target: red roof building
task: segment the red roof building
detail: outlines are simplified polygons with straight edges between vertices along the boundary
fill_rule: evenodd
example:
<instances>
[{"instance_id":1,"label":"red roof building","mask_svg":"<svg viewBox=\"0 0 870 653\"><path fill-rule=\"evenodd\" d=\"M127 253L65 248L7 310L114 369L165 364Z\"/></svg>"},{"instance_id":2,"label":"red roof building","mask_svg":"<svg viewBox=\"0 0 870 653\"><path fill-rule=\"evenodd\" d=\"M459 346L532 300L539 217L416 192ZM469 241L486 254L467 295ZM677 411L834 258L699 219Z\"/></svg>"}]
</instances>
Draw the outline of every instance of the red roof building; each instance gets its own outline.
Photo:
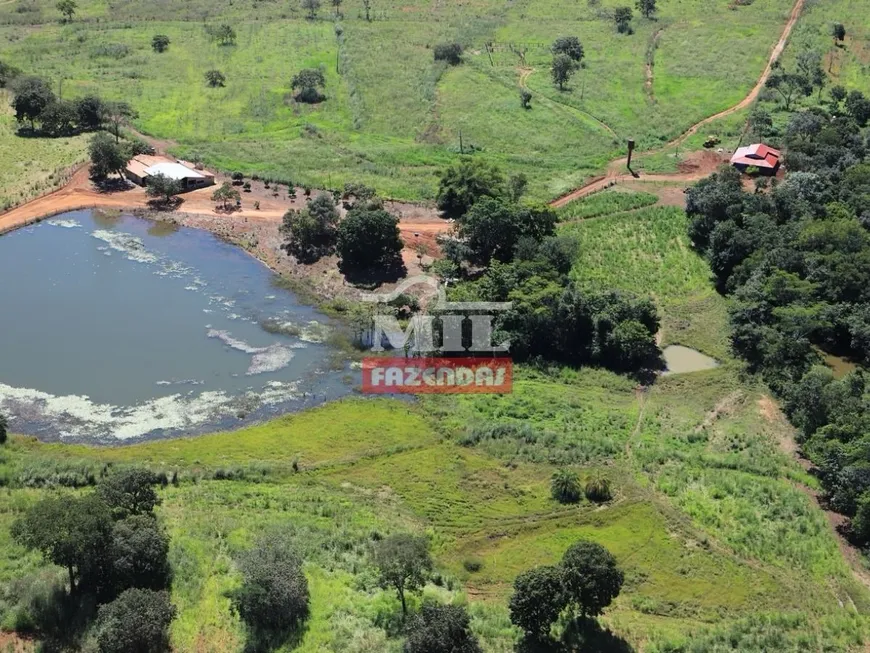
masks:
<instances>
[{"instance_id":1,"label":"red roof building","mask_svg":"<svg viewBox=\"0 0 870 653\"><path fill-rule=\"evenodd\" d=\"M743 173L750 167L754 167L766 174L775 174L780 166L781 158L781 152L763 144L755 144L744 147L738 148L735 152L731 159L731 164Z\"/></svg>"}]
</instances>

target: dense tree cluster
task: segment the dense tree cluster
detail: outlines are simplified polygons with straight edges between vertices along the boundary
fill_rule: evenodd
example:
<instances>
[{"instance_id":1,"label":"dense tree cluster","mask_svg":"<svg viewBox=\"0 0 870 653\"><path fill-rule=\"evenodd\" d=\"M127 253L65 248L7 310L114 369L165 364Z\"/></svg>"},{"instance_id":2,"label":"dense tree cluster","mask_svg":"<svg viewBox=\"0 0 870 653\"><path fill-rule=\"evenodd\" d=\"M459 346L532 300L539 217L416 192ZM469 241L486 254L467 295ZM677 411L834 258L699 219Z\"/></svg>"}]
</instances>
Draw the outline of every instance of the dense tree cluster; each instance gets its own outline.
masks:
<instances>
[{"instance_id":1,"label":"dense tree cluster","mask_svg":"<svg viewBox=\"0 0 870 653\"><path fill-rule=\"evenodd\" d=\"M423 606L419 614L414 617L408 625L408 635L402 653L482 653L482 649L475 635L471 632L469 615L463 606L428 604Z\"/></svg>"},{"instance_id":2,"label":"dense tree cluster","mask_svg":"<svg viewBox=\"0 0 870 653\"><path fill-rule=\"evenodd\" d=\"M540 358L574 364L592 364L644 376L661 366L660 353L653 339L660 323L652 301L614 291L600 292L578 287L568 276L579 246L573 238L555 235L556 213L549 207L522 202L525 179L505 179L497 168L468 157L445 171L439 187L438 204L444 215L455 218L454 235L441 243L446 257L452 264L452 273L458 274L467 269L486 270L479 278L454 286L451 297L458 301L512 302L512 309L499 314L494 323L495 342L509 341L511 354L516 359Z\"/></svg>"},{"instance_id":3,"label":"dense tree cluster","mask_svg":"<svg viewBox=\"0 0 870 653\"><path fill-rule=\"evenodd\" d=\"M848 114L833 116L818 108L793 114L784 132L785 160L789 172L782 184L775 182L769 192L745 192L738 172L725 168L688 190L687 201L691 239L705 253L720 288L736 298L731 314L733 349L785 399L785 408L798 429L804 450L820 468L822 481L834 508L854 515L870 487L870 396L865 389L866 375L859 371L838 380L822 364L821 350L865 363L870 362L870 163L866 162L867 144L859 129L861 97L857 96Z\"/></svg>"},{"instance_id":4,"label":"dense tree cluster","mask_svg":"<svg viewBox=\"0 0 870 653\"><path fill-rule=\"evenodd\" d=\"M88 614L87 606L100 604L94 631L98 649L102 652L139 651L149 653L168 650L168 626L175 612L165 591L172 579L168 560L169 540L152 511L159 502L153 487L157 479L150 472L138 469L125 469L110 475L98 484L96 491L81 495L50 495L37 502L12 524L11 533L14 540L29 549L39 551L47 561L66 569L69 585L69 598L78 601L80 617L68 619L72 624ZM52 624L53 631L62 630L70 624ZM45 638L56 636L57 632L42 632Z\"/></svg>"},{"instance_id":5,"label":"dense tree cluster","mask_svg":"<svg viewBox=\"0 0 870 653\"><path fill-rule=\"evenodd\" d=\"M542 640L548 637L552 625L567 608L580 615L591 617L600 615L618 595L624 582L624 575L617 565L614 557L602 545L586 540L580 540L567 549L559 565L537 567L520 574L514 582L514 591L509 605L511 621L534 638Z\"/></svg>"}]
</instances>

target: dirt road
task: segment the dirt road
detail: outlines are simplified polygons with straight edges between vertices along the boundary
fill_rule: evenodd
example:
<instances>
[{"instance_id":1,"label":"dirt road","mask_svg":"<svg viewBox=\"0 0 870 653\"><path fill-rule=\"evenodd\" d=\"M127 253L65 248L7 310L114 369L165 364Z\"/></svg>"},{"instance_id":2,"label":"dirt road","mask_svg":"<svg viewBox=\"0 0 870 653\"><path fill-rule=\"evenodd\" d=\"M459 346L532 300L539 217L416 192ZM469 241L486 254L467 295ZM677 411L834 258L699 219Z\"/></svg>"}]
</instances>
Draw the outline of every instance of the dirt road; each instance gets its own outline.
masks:
<instances>
[{"instance_id":1,"label":"dirt road","mask_svg":"<svg viewBox=\"0 0 870 653\"><path fill-rule=\"evenodd\" d=\"M706 118L696 123L676 138L661 147L644 152L644 154L655 154L680 144L698 131L702 127L716 120L733 114L751 105L757 98L771 74L774 62L779 58L804 7L805 0L796 0L789 18L778 41L772 51L765 68L755 85L746 97L734 106ZM640 178L623 172L626 168L627 158L621 157L611 162L605 175L593 179L583 186L551 202L550 206L557 208L570 202L606 188L612 184ZM694 173L678 173L666 175L645 175L641 178L645 181L692 182L700 178Z\"/></svg>"}]
</instances>

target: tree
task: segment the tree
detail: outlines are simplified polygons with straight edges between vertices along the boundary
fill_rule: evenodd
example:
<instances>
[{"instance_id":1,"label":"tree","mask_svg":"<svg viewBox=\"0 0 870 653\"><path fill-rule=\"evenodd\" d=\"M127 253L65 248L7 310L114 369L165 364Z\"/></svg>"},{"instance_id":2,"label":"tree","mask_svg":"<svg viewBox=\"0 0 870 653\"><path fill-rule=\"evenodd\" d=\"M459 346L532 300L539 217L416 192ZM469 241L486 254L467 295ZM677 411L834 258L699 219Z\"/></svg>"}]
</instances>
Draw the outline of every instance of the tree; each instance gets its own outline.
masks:
<instances>
[{"instance_id":1,"label":"tree","mask_svg":"<svg viewBox=\"0 0 870 653\"><path fill-rule=\"evenodd\" d=\"M8 436L8 420L6 416L2 413L0 413L0 445L5 444L7 440Z\"/></svg>"},{"instance_id":2,"label":"tree","mask_svg":"<svg viewBox=\"0 0 870 653\"><path fill-rule=\"evenodd\" d=\"M471 632L470 619L464 606L431 605L424 605L419 615L414 617L408 627L408 636L403 649L403 653L483 653L476 636Z\"/></svg>"},{"instance_id":3,"label":"tree","mask_svg":"<svg viewBox=\"0 0 870 653\"><path fill-rule=\"evenodd\" d=\"M822 64L823 57L821 52L817 50L807 48L800 52L797 57L796 65L798 73L808 80L811 87L818 87L819 91L819 101L821 98L821 93L827 82L827 78L824 70Z\"/></svg>"},{"instance_id":4,"label":"tree","mask_svg":"<svg viewBox=\"0 0 870 653\"><path fill-rule=\"evenodd\" d=\"M42 112L39 117L42 131L47 134L53 136L69 135L73 132L78 116L75 103L63 100L58 100L49 104Z\"/></svg>"},{"instance_id":5,"label":"tree","mask_svg":"<svg viewBox=\"0 0 870 653\"><path fill-rule=\"evenodd\" d=\"M170 568L168 560L169 538L151 514L140 514L130 516L115 523L113 528L111 555L116 589L120 591L133 587L157 590L167 587L170 576Z\"/></svg>"},{"instance_id":6,"label":"tree","mask_svg":"<svg viewBox=\"0 0 870 653\"><path fill-rule=\"evenodd\" d=\"M554 83L558 85L560 90L564 90L564 86L568 83L576 68L576 64L572 58L565 54L558 54L553 57L551 68L551 72Z\"/></svg>"},{"instance_id":7,"label":"tree","mask_svg":"<svg viewBox=\"0 0 870 653\"><path fill-rule=\"evenodd\" d=\"M870 543L870 492L866 492L858 499L856 512L851 521L853 533L856 539L862 544Z\"/></svg>"},{"instance_id":8,"label":"tree","mask_svg":"<svg viewBox=\"0 0 870 653\"><path fill-rule=\"evenodd\" d=\"M523 206L490 197L483 197L471 207L467 213L457 221L457 233L465 242L469 250L472 262L486 266L494 259L504 262L512 260L516 246L525 236L538 242L553 234L558 217L553 210L545 206Z\"/></svg>"},{"instance_id":9,"label":"tree","mask_svg":"<svg viewBox=\"0 0 870 653\"><path fill-rule=\"evenodd\" d=\"M637 0L636 4L636 8L640 11L643 16L648 19L652 18L656 11L656 0Z\"/></svg>"},{"instance_id":10,"label":"tree","mask_svg":"<svg viewBox=\"0 0 870 653\"><path fill-rule=\"evenodd\" d=\"M122 519L128 516L151 513L156 505L160 505L160 500L155 491L154 487L156 479L153 473L145 469L132 467L120 470L101 480L97 487L97 493L111 510L115 519Z\"/></svg>"},{"instance_id":11,"label":"tree","mask_svg":"<svg viewBox=\"0 0 870 653\"><path fill-rule=\"evenodd\" d=\"M45 559L67 570L72 594L76 592L80 582L90 581L104 573L111 545L112 520L109 509L94 493L78 497L58 495L47 496L29 508L24 515L14 522L11 529L12 538L27 548L40 551Z\"/></svg>"},{"instance_id":12,"label":"tree","mask_svg":"<svg viewBox=\"0 0 870 653\"><path fill-rule=\"evenodd\" d=\"M64 16L65 21L70 22L74 17L77 7L77 3L73 0L60 0L56 5L57 10Z\"/></svg>"},{"instance_id":13,"label":"tree","mask_svg":"<svg viewBox=\"0 0 870 653\"><path fill-rule=\"evenodd\" d=\"M103 122L108 124L108 129L115 137L116 144L120 139L121 128L129 123L129 121L138 117L138 113L133 109L129 103L122 101L108 102L103 104Z\"/></svg>"},{"instance_id":14,"label":"tree","mask_svg":"<svg viewBox=\"0 0 870 653\"><path fill-rule=\"evenodd\" d=\"M212 69L205 72L205 78L209 87L214 88L223 87L225 86L226 78L224 74L218 70Z\"/></svg>"},{"instance_id":15,"label":"tree","mask_svg":"<svg viewBox=\"0 0 870 653\"><path fill-rule=\"evenodd\" d=\"M232 202L240 200L241 196L239 192L233 188L229 182L224 182L221 186L214 191L212 195L212 201L221 203L222 207L227 211L230 207Z\"/></svg>"},{"instance_id":16,"label":"tree","mask_svg":"<svg viewBox=\"0 0 870 653\"><path fill-rule=\"evenodd\" d=\"M6 88L16 78L21 75L21 71L17 68L5 62L0 61L0 88Z\"/></svg>"},{"instance_id":17,"label":"tree","mask_svg":"<svg viewBox=\"0 0 870 653\"><path fill-rule=\"evenodd\" d=\"M212 30L211 34L218 42L221 46L228 46L235 45L237 37L235 30L229 24L221 24Z\"/></svg>"},{"instance_id":18,"label":"tree","mask_svg":"<svg viewBox=\"0 0 870 653\"><path fill-rule=\"evenodd\" d=\"M510 619L513 624L521 628L527 633L539 639L544 639L549 633L551 626L557 619L566 606L567 602L563 586L563 570L557 566L540 566L521 573L514 581L514 592L509 602Z\"/></svg>"},{"instance_id":19,"label":"tree","mask_svg":"<svg viewBox=\"0 0 870 653\"><path fill-rule=\"evenodd\" d=\"M578 502L582 494L580 482L577 473L566 469L560 469L553 473L551 480L551 494L552 498L563 504L574 503Z\"/></svg>"},{"instance_id":20,"label":"tree","mask_svg":"<svg viewBox=\"0 0 870 653\"><path fill-rule=\"evenodd\" d=\"M520 92L521 105L523 109L531 109L532 93L527 89L523 88Z\"/></svg>"},{"instance_id":21,"label":"tree","mask_svg":"<svg viewBox=\"0 0 870 653\"><path fill-rule=\"evenodd\" d=\"M605 477L599 475L589 480L584 487L584 493L587 499L594 502L604 502L609 501L612 497L612 493L609 480Z\"/></svg>"},{"instance_id":22,"label":"tree","mask_svg":"<svg viewBox=\"0 0 870 653\"><path fill-rule=\"evenodd\" d=\"M800 94L807 96L811 94L813 86L810 79L800 73L789 73L779 62L775 62L773 70L766 83L766 86L778 92L782 98L785 104L785 110L790 111L792 101Z\"/></svg>"},{"instance_id":23,"label":"tree","mask_svg":"<svg viewBox=\"0 0 870 653\"><path fill-rule=\"evenodd\" d=\"M146 589L131 588L125 591L110 603L100 606L95 626L96 640L99 653L163 653L170 650L169 637L169 627L176 614L176 608L170 603L169 594L165 591L154 591Z\"/></svg>"},{"instance_id":24,"label":"tree","mask_svg":"<svg viewBox=\"0 0 870 653\"><path fill-rule=\"evenodd\" d=\"M427 540L423 537L418 537L407 534L394 534L375 544L373 555L373 562L378 571L380 587L385 588L394 588L402 606L403 615L407 615L406 592L413 592L422 588L425 583L427 573L432 569L432 561L428 551Z\"/></svg>"},{"instance_id":25,"label":"tree","mask_svg":"<svg viewBox=\"0 0 870 653\"><path fill-rule=\"evenodd\" d=\"M463 48L459 43L452 42L454 43L445 43L437 44L434 48L434 61L444 61L453 66L458 65L462 63L462 56Z\"/></svg>"},{"instance_id":26,"label":"tree","mask_svg":"<svg viewBox=\"0 0 870 653\"><path fill-rule=\"evenodd\" d=\"M839 104L845 100L848 94L846 89L842 85L838 85L830 88L830 94L833 101L835 109L839 108Z\"/></svg>"},{"instance_id":27,"label":"tree","mask_svg":"<svg viewBox=\"0 0 870 653\"><path fill-rule=\"evenodd\" d=\"M846 29L842 23L834 23L831 27L831 35L835 42L836 43L842 43L846 36Z\"/></svg>"},{"instance_id":28,"label":"tree","mask_svg":"<svg viewBox=\"0 0 870 653\"><path fill-rule=\"evenodd\" d=\"M523 173L518 173L509 177L507 184L507 195L509 200L517 204L525 193L528 186L528 177Z\"/></svg>"},{"instance_id":29,"label":"tree","mask_svg":"<svg viewBox=\"0 0 870 653\"><path fill-rule=\"evenodd\" d=\"M383 209L370 209L366 207L351 210L340 224L338 230L336 249L341 260L340 266L344 274L379 270L388 275L402 268L401 252L404 246L400 236L397 218Z\"/></svg>"},{"instance_id":30,"label":"tree","mask_svg":"<svg viewBox=\"0 0 870 653\"><path fill-rule=\"evenodd\" d=\"M170 38L166 35L162 34L158 34L152 37L151 46L154 51L158 53L162 53L166 51L171 43Z\"/></svg>"},{"instance_id":31,"label":"tree","mask_svg":"<svg viewBox=\"0 0 870 653\"><path fill-rule=\"evenodd\" d=\"M371 22L371 16L370 14L372 6L371 4L371 0L362 0L365 12L365 18L367 22Z\"/></svg>"},{"instance_id":32,"label":"tree","mask_svg":"<svg viewBox=\"0 0 870 653\"><path fill-rule=\"evenodd\" d=\"M464 157L458 162L448 168L442 173L436 198L437 206L443 217L455 219L459 218L467 212L476 201L483 197L500 197L504 191L504 178L498 168L489 164L483 160Z\"/></svg>"},{"instance_id":33,"label":"tree","mask_svg":"<svg viewBox=\"0 0 870 653\"><path fill-rule=\"evenodd\" d=\"M300 211L290 209L285 213L280 231L285 238L284 249L303 263L313 262L329 252L335 244L339 219L339 213L330 194L322 193L309 203L307 207Z\"/></svg>"},{"instance_id":34,"label":"tree","mask_svg":"<svg viewBox=\"0 0 870 653\"><path fill-rule=\"evenodd\" d=\"M161 200L165 204L170 204L173 197L179 194L184 190L180 180L173 179L162 174L148 176L147 181L146 194L150 197Z\"/></svg>"},{"instance_id":35,"label":"tree","mask_svg":"<svg viewBox=\"0 0 870 653\"><path fill-rule=\"evenodd\" d=\"M316 19L317 13L321 6L321 0L302 0L302 8L308 12L307 18L311 20Z\"/></svg>"},{"instance_id":36,"label":"tree","mask_svg":"<svg viewBox=\"0 0 870 653\"><path fill-rule=\"evenodd\" d=\"M749 115L748 121L751 131L760 138L765 138L772 132L773 126L773 122L769 112L757 105Z\"/></svg>"},{"instance_id":37,"label":"tree","mask_svg":"<svg viewBox=\"0 0 870 653\"><path fill-rule=\"evenodd\" d=\"M631 24L630 24L633 17L633 13L630 7L624 6L618 7L614 10L614 19L618 33L630 34L632 33Z\"/></svg>"},{"instance_id":38,"label":"tree","mask_svg":"<svg viewBox=\"0 0 870 653\"><path fill-rule=\"evenodd\" d=\"M118 174L122 176L129 159L126 149L117 143L107 134L100 132L93 136L89 145L89 152L91 163L91 175L96 179L104 179L110 174Z\"/></svg>"},{"instance_id":39,"label":"tree","mask_svg":"<svg viewBox=\"0 0 870 653\"><path fill-rule=\"evenodd\" d=\"M94 130L98 129L102 126L104 117L106 113L102 100L98 97L94 95L88 95L78 99L76 102L77 122L81 130Z\"/></svg>"},{"instance_id":40,"label":"tree","mask_svg":"<svg viewBox=\"0 0 870 653\"><path fill-rule=\"evenodd\" d=\"M295 627L309 615L309 592L307 580L303 572L301 560L278 535L261 538L252 549L244 553L237 564L242 575L242 585L233 594L233 603L241 618L260 635L271 636L280 635Z\"/></svg>"},{"instance_id":41,"label":"tree","mask_svg":"<svg viewBox=\"0 0 870 653\"><path fill-rule=\"evenodd\" d=\"M558 37L552 45L551 50L554 55L563 54L571 58L574 62L578 63L584 58L584 49L578 37L574 36Z\"/></svg>"},{"instance_id":42,"label":"tree","mask_svg":"<svg viewBox=\"0 0 870 653\"><path fill-rule=\"evenodd\" d=\"M12 103L16 119L19 123L28 120L31 125L31 130L35 130L35 122L46 107L57 100L47 82L37 77L28 76L16 78L12 86L14 97Z\"/></svg>"},{"instance_id":43,"label":"tree","mask_svg":"<svg viewBox=\"0 0 870 653\"><path fill-rule=\"evenodd\" d=\"M860 127L864 127L870 120L870 100L861 91L853 90L848 95L845 100L845 106L846 110L852 117Z\"/></svg>"},{"instance_id":44,"label":"tree","mask_svg":"<svg viewBox=\"0 0 870 653\"><path fill-rule=\"evenodd\" d=\"M298 91L296 97L297 101L309 103L316 103L325 99L319 89L325 88L325 77L323 71L318 68L307 68L300 71L291 79L291 87L294 91Z\"/></svg>"},{"instance_id":45,"label":"tree","mask_svg":"<svg viewBox=\"0 0 870 653\"><path fill-rule=\"evenodd\" d=\"M335 16L336 20L344 16L343 15L340 9L343 0L331 0L331 3L334 9Z\"/></svg>"},{"instance_id":46,"label":"tree","mask_svg":"<svg viewBox=\"0 0 870 653\"><path fill-rule=\"evenodd\" d=\"M599 616L619 593L624 581L624 574L618 567L613 556L602 545L586 540L581 540L570 546L562 558L563 580L568 604L581 612L585 616Z\"/></svg>"}]
</instances>

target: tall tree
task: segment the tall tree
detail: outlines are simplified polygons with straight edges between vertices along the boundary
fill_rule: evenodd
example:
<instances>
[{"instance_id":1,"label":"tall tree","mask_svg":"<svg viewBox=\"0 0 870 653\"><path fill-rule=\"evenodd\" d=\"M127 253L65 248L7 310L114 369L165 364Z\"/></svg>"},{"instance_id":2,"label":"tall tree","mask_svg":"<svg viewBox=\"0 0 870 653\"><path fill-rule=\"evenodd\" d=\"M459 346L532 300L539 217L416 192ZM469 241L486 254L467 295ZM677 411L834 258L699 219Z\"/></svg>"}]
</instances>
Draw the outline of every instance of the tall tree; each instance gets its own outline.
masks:
<instances>
[{"instance_id":1,"label":"tall tree","mask_svg":"<svg viewBox=\"0 0 870 653\"><path fill-rule=\"evenodd\" d=\"M553 80L558 86L560 90L564 90L565 84L567 84L576 69L576 65L573 59L568 54L558 54L553 57L551 68L551 72Z\"/></svg>"},{"instance_id":2,"label":"tall tree","mask_svg":"<svg viewBox=\"0 0 870 653\"><path fill-rule=\"evenodd\" d=\"M368 273L378 272L390 277L404 269L401 254L403 247L397 218L383 209L363 207L352 209L341 222L338 229L336 249L340 259L340 268L345 274Z\"/></svg>"},{"instance_id":3,"label":"tall tree","mask_svg":"<svg viewBox=\"0 0 870 653\"><path fill-rule=\"evenodd\" d=\"M314 262L329 252L335 244L340 216L332 196L322 192L301 211L291 209L285 213L280 231L285 238L284 249L303 263Z\"/></svg>"},{"instance_id":4,"label":"tall tree","mask_svg":"<svg viewBox=\"0 0 870 653\"><path fill-rule=\"evenodd\" d=\"M225 182L212 193L212 201L220 203L225 210L229 209L233 201L239 201L241 197L240 193L235 189L231 185L229 182Z\"/></svg>"},{"instance_id":5,"label":"tall tree","mask_svg":"<svg viewBox=\"0 0 870 653\"><path fill-rule=\"evenodd\" d=\"M320 90L325 87L326 80L323 71L318 68L307 68L299 71L291 80L291 88L297 92L296 99L299 101L309 103L316 103L322 101L324 97Z\"/></svg>"},{"instance_id":6,"label":"tall tree","mask_svg":"<svg viewBox=\"0 0 870 653\"><path fill-rule=\"evenodd\" d=\"M792 102L801 94L808 97L812 92L813 86L811 80L804 75L798 72L788 72L778 61L774 65L773 70L766 83L767 87L773 89L779 93L783 100L787 111L791 109Z\"/></svg>"},{"instance_id":7,"label":"tall tree","mask_svg":"<svg viewBox=\"0 0 870 653\"><path fill-rule=\"evenodd\" d=\"M579 63L584 58L584 49L582 44L576 36L557 37L552 46L551 50L554 55L563 54L569 56L575 62Z\"/></svg>"},{"instance_id":8,"label":"tall tree","mask_svg":"<svg viewBox=\"0 0 870 653\"><path fill-rule=\"evenodd\" d=\"M581 612L584 616L599 616L619 593L624 581L624 574L618 567L615 559L609 551L599 544L586 540L580 540L574 544L565 552L562 562L564 585L568 602Z\"/></svg>"},{"instance_id":9,"label":"tall tree","mask_svg":"<svg viewBox=\"0 0 870 653\"><path fill-rule=\"evenodd\" d=\"M442 605L424 605L419 615L414 617L408 627L409 633L404 648L404 653L482 653L482 649L476 637L471 630L469 616L464 606Z\"/></svg>"},{"instance_id":10,"label":"tall tree","mask_svg":"<svg viewBox=\"0 0 870 653\"><path fill-rule=\"evenodd\" d=\"M627 6L616 7L614 11L614 20L617 27L617 32L625 34L632 34L631 22L633 15L631 8Z\"/></svg>"},{"instance_id":11,"label":"tall tree","mask_svg":"<svg viewBox=\"0 0 870 653\"><path fill-rule=\"evenodd\" d=\"M153 50L158 53L162 53L166 51L171 43L170 38L166 35L162 34L158 34L153 36L151 44Z\"/></svg>"},{"instance_id":12,"label":"tall tree","mask_svg":"<svg viewBox=\"0 0 870 653\"><path fill-rule=\"evenodd\" d=\"M379 581L382 587L394 589L401 603L403 615L407 615L406 592L412 592L421 589L425 582L427 573L432 569L432 561L428 551L427 540L423 537L418 537L407 534L394 534L376 543L373 553L373 562L379 573Z\"/></svg>"},{"instance_id":13,"label":"tall tree","mask_svg":"<svg viewBox=\"0 0 870 653\"><path fill-rule=\"evenodd\" d=\"M129 103L123 101L103 102L103 122L108 125L108 129L115 137L116 144L120 141L120 137L121 129L130 122L129 121L138 117L138 113L133 109Z\"/></svg>"},{"instance_id":14,"label":"tall tree","mask_svg":"<svg viewBox=\"0 0 870 653\"><path fill-rule=\"evenodd\" d=\"M498 168L481 159L463 157L442 173L436 198L437 207L445 218L457 219L464 215L475 202L483 197L500 197L504 192L504 177Z\"/></svg>"},{"instance_id":15,"label":"tall tree","mask_svg":"<svg viewBox=\"0 0 870 653\"><path fill-rule=\"evenodd\" d=\"M130 516L115 523L113 528L111 553L115 587L118 592L133 587L157 590L165 588L168 584L170 576L170 568L168 560L169 537L150 513Z\"/></svg>"},{"instance_id":16,"label":"tall tree","mask_svg":"<svg viewBox=\"0 0 870 653\"><path fill-rule=\"evenodd\" d=\"M636 5L637 8L645 18L649 19L653 17L657 9L657 0L637 0Z\"/></svg>"},{"instance_id":17,"label":"tall tree","mask_svg":"<svg viewBox=\"0 0 870 653\"><path fill-rule=\"evenodd\" d=\"M127 590L110 603L100 606L94 630L97 647L100 653L165 653L170 651L169 634L169 627L176 614L176 608L170 602L168 592L134 588Z\"/></svg>"},{"instance_id":18,"label":"tall tree","mask_svg":"<svg viewBox=\"0 0 870 653\"><path fill-rule=\"evenodd\" d=\"M362 0L365 13L365 18L367 22L371 22L371 18L372 0Z\"/></svg>"},{"instance_id":19,"label":"tall tree","mask_svg":"<svg viewBox=\"0 0 870 653\"><path fill-rule=\"evenodd\" d=\"M180 180L173 179L162 174L148 176L147 181L146 194L150 197L160 200L164 204L170 204L173 197L179 194L184 190Z\"/></svg>"},{"instance_id":20,"label":"tall tree","mask_svg":"<svg viewBox=\"0 0 870 653\"><path fill-rule=\"evenodd\" d=\"M101 480L97 487L97 493L111 510L114 516L119 519L132 515L137 515L151 513L155 507L161 503L154 488L156 481L154 474L148 470L140 468L127 468L116 472Z\"/></svg>"},{"instance_id":21,"label":"tall tree","mask_svg":"<svg viewBox=\"0 0 870 653\"><path fill-rule=\"evenodd\" d=\"M563 586L563 572L560 566L539 566L520 574L514 581L514 591L509 604L511 622L536 638L543 639L548 635L551 627L568 603Z\"/></svg>"},{"instance_id":22,"label":"tall tree","mask_svg":"<svg viewBox=\"0 0 870 653\"><path fill-rule=\"evenodd\" d=\"M91 175L96 179L104 179L110 174L117 174L122 175L130 158L128 150L117 143L107 134L103 132L99 132L92 137L89 146L89 152L91 163Z\"/></svg>"},{"instance_id":23,"label":"tall tree","mask_svg":"<svg viewBox=\"0 0 870 653\"><path fill-rule=\"evenodd\" d=\"M73 0L59 0L56 7L64 17L65 21L69 22L72 21L77 9L77 3Z\"/></svg>"},{"instance_id":24,"label":"tall tree","mask_svg":"<svg viewBox=\"0 0 870 653\"><path fill-rule=\"evenodd\" d=\"M309 20L313 20L317 18L317 13L321 6L321 0L302 0L302 7L308 12L307 17Z\"/></svg>"}]
</instances>

